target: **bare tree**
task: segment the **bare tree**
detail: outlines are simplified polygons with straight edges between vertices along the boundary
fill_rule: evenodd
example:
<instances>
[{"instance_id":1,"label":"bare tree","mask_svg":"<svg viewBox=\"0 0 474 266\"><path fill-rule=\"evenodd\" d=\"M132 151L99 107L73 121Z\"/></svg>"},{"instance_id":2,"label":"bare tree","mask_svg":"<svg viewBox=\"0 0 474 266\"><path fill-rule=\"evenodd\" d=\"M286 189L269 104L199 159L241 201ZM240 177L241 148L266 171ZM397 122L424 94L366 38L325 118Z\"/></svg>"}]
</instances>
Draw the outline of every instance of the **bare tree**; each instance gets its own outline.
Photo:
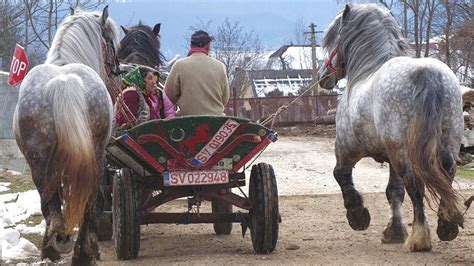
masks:
<instances>
[{"instance_id":1,"label":"bare tree","mask_svg":"<svg viewBox=\"0 0 474 266\"><path fill-rule=\"evenodd\" d=\"M442 38L440 45L440 49L441 53L437 57L446 63L456 74L461 82L474 86L472 69L474 65L473 58L474 53L473 49L474 41L474 20L473 16L474 6L468 1L461 1L442 1L440 10L439 10L442 15L437 23L437 30Z\"/></svg>"},{"instance_id":2,"label":"bare tree","mask_svg":"<svg viewBox=\"0 0 474 266\"><path fill-rule=\"evenodd\" d=\"M425 34L426 45L425 50L424 57L428 57L429 56L430 48L430 41L432 30L432 23L434 16L434 14L437 8L439 2L434 0L427 0L426 2L426 6L425 6L428 10L427 20L426 27L426 36Z\"/></svg>"},{"instance_id":3,"label":"bare tree","mask_svg":"<svg viewBox=\"0 0 474 266\"><path fill-rule=\"evenodd\" d=\"M294 35L292 41L292 43L301 45L302 44L310 44L309 35L305 34L307 30L309 23L306 22L303 17L299 17L295 23L294 30Z\"/></svg>"},{"instance_id":4,"label":"bare tree","mask_svg":"<svg viewBox=\"0 0 474 266\"><path fill-rule=\"evenodd\" d=\"M205 23L201 22L200 29L204 29L214 35L215 39L212 43L212 50L215 58L223 62L226 68L230 83L235 78L236 70L240 69L247 70L254 69L260 67L261 61L263 58L263 47L259 38L255 35L253 31L247 31L236 21L232 21L226 18L223 23L215 28L212 27L212 20ZM193 31L199 28L189 27Z\"/></svg>"},{"instance_id":5,"label":"bare tree","mask_svg":"<svg viewBox=\"0 0 474 266\"><path fill-rule=\"evenodd\" d=\"M104 1L84 0L50 0L46 1L36 0L21 0L22 10L24 18L22 22L24 26L23 36L24 38L24 46L28 50L29 56L32 52L37 53L31 57L39 61L33 61L32 65L36 64L42 61L48 50L55 34L59 24L69 12L70 7L74 9L79 8L85 10L94 10L105 3Z\"/></svg>"},{"instance_id":6,"label":"bare tree","mask_svg":"<svg viewBox=\"0 0 474 266\"><path fill-rule=\"evenodd\" d=\"M22 13L21 6L14 2L6 1L0 1L0 56L0 70L6 70L10 65L15 44L20 42L21 36L21 29Z\"/></svg>"}]
</instances>

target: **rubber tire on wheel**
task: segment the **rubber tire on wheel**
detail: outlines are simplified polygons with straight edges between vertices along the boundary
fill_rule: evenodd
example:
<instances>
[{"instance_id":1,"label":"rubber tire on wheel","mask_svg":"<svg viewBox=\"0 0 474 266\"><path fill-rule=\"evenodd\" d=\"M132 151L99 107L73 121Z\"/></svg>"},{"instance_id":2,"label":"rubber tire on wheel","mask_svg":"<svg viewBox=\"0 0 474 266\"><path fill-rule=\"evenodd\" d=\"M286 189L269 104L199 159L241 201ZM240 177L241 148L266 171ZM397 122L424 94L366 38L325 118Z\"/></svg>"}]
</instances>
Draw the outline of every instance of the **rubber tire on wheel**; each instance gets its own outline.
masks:
<instances>
[{"instance_id":1,"label":"rubber tire on wheel","mask_svg":"<svg viewBox=\"0 0 474 266\"><path fill-rule=\"evenodd\" d=\"M232 204L231 204L221 201L215 200L217 201L212 201L212 213L232 213ZM214 230L217 235L229 235L232 231L232 222L226 222L224 223L214 223ZM230 193L232 189L227 189L227 192Z\"/></svg>"},{"instance_id":2,"label":"rubber tire on wheel","mask_svg":"<svg viewBox=\"0 0 474 266\"><path fill-rule=\"evenodd\" d=\"M140 246L140 224L139 201L139 187L131 170L126 168L123 168L115 175L113 185L113 223L116 252L118 259L127 260L137 258Z\"/></svg>"},{"instance_id":3,"label":"rubber tire on wheel","mask_svg":"<svg viewBox=\"0 0 474 266\"><path fill-rule=\"evenodd\" d=\"M279 220L278 193L275 175L271 165L264 163L260 163L257 165L253 165L251 172L249 186L249 199L254 205L250 212L250 228L253 247L256 253L263 254L273 252L276 246L278 235Z\"/></svg>"},{"instance_id":4,"label":"rubber tire on wheel","mask_svg":"<svg viewBox=\"0 0 474 266\"><path fill-rule=\"evenodd\" d=\"M104 178L102 186L103 194L103 212L99 215L97 235L99 241L107 241L112 239L113 231L112 203L112 192L113 176L109 173L108 169L104 169Z\"/></svg>"}]
</instances>

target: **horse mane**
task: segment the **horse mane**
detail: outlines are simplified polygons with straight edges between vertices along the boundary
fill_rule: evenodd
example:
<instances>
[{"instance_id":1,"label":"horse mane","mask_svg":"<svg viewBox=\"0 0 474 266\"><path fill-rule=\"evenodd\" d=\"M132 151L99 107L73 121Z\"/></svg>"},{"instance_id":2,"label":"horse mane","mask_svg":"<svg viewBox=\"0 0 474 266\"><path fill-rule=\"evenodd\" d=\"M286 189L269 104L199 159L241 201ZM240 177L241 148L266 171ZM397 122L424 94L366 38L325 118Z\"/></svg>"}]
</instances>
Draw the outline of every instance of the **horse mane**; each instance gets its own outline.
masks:
<instances>
[{"instance_id":1,"label":"horse mane","mask_svg":"<svg viewBox=\"0 0 474 266\"><path fill-rule=\"evenodd\" d=\"M80 11L65 18L59 27L48 52L45 63L59 65L63 65L71 63L82 63L92 68L104 78L106 75L104 67L104 58L102 54L102 43L105 42L102 32L102 28L106 30L114 43L115 48L119 42L118 38L119 34L115 23L112 19L107 18L105 27L101 27L101 13L97 12L82 12Z\"/></svg>"},{"instance_id":2,"label":"horse mane","mask_svg":"<svg viewBox=\"0 0 474 266\"><path fill-rule=\"evenodd\" d=\"M157 68L163 65L165 60L163 55L160 51L161 44L160 43L159 36L155 36L151 27L140 22L139 24L129 28L129 31L120 42L121 47L118 53L119 59L129 63L135 63Z\"/></svg>"},{"instance_id":3,"label":"horse mane","mask_svg":"<svg viewBox=\"0 0 474 266\"><path fill-rule=\"evenodd\" d=\"M388 10L381 8L374 4L351 4L349 13L343 18L342 13L337 16L328 29L323 40L323 46L325 50L331 52L332 49L338 47L338 54L343 58L348 79L348 84L354 84L365 79L380 68L385 62L394 57L406 55L408 46L406 41L397 22Z\"/></svg>"},{"instance_id":4,"label":"horse mane","mask_svg":"<svg viewBox=\"0 0 474 266\"><path fill-rule=\"evenodd\" d=\"M325 29L324 36L322 42L322 46L324 50L328 53L330 53L336 48L339 32L341 21L342 13L339 13L336 17L330 24L326 30Z\"/></svg>"}]
</instances>

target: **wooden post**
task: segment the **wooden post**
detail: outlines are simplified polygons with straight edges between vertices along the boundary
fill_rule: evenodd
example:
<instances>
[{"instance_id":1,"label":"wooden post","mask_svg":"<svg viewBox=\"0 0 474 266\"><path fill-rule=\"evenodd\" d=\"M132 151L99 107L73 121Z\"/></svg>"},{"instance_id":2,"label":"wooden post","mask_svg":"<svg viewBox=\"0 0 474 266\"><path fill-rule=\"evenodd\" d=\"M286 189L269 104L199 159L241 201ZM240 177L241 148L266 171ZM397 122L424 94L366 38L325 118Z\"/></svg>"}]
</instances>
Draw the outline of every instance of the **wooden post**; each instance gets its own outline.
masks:
<instances>
[{"instance_id":1,"label":"wooden post","mask_svg":"<svg viewBox=\"0 0 474 266\"><path fill-rule=\"evenodd\" d=\"M237 90L235 86L232 87L233 93L233 115L236 117L238 115L237 108Z\"/></svg>"}]
</instances>

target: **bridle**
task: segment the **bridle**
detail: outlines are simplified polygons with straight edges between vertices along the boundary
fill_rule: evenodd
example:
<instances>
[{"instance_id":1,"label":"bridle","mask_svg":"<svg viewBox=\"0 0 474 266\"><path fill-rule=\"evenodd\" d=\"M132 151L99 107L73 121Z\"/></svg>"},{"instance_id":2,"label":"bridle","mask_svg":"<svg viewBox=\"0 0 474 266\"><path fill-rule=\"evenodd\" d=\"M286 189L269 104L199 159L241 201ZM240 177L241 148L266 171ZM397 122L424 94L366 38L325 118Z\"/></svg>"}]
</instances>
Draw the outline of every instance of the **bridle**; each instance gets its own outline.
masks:
<instances>
[{"instance_id":1,"label":"bridle","mask_svg":"<svg viewBox=\"0 0 474 266\"><path fill-rule=\"evenodd\" d=\"M342 57L339 52L337 46L324 61L324 65L328 71L327 75L333 75L337 78L335 79L338 80L342 79L345 75L345 63L342 59Z\"/></svg>"},{"instance_id":2,"label":"bridle","mask_svg":"<svg viewBox=\"0 0 474 266\"><path fill-rule=\"evenodd\" d=\"M120 71L120 65L119 61L113 41L109 38L105 37L102 43L102 50L105 68L107 76L118 76L121 74Z\"/></svg>"},{"instance_id":3,"label":"bridle","mask_svg":"<svg viewBox=\"0 0 474 266\"><path fill-rule=\"evenodd\" d=\"M127 105L123 101L123 97L119 97L121 92L120 84L115 80L116 77L120 77L122 73L120 66L120 62L118 58L113 40L103 34L102 45L102 56L103 56L105 72L107 76L106 88L114 104L116 99L117 101L119 111L126 119L128 123L134 124L138 122L137 118L133 114L129 109ZM102 32L106 31L102 27ZM129 118L128 114L132 115Z\"/></svg>"}]
</instances>

